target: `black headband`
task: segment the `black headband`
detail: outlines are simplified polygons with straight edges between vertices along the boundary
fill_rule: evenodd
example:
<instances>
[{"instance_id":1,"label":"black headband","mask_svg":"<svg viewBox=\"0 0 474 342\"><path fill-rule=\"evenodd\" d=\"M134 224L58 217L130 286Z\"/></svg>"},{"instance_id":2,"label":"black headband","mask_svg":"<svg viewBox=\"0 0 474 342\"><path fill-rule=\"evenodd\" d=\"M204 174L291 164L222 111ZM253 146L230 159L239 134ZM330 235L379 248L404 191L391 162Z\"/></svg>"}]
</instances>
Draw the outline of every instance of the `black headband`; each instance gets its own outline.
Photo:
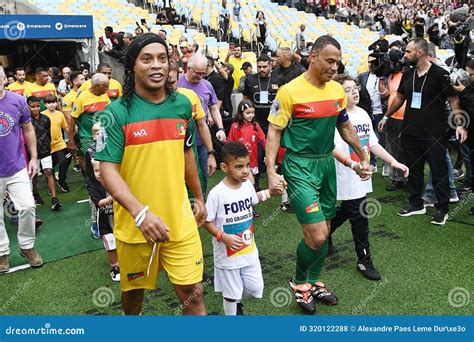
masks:
<instances>
[{"instance_id":1,"label":"black headband","mask_svg":"<svg viewBox=\"0 0 474 342\"><path fill-rule=\"evenodd\" d=\"M168 53L167 46L166 42L158 35L154 33L145 33L133 39L133 40L126 53L126 58L125 67L129 69L133 69L134 64L137 57L140 51L147 45L154 43L159 43L163 45L166 49L166 53Z\"/></svg>"}]
</instances>

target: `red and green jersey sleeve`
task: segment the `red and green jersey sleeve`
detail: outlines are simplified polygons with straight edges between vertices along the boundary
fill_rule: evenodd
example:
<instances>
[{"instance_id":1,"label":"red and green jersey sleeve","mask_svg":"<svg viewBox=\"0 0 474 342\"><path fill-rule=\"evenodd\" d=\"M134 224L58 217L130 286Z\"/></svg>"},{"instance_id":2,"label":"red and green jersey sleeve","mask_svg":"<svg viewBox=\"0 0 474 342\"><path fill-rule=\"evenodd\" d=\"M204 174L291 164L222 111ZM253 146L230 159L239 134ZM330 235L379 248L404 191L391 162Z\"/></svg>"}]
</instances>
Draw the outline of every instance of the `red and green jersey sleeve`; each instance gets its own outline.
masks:
<instances>
[{"instance_id":1,"label":"red and green jersey sleeve","mask_svg":"<svg viewBox=\"0 0 474 342\"><path fill-rule=\"evenodd\" d=\"M281 146L285 148L291 153L315 157L331 153L334 147L334 130L337 124L347 120L345 109L347 105L347 98L341 85L333 81L327 82L323 88L318 88L311 84L302 75L280 88L270 110L269 122L280 127L285 128L282 135Z\"/></svg>"}]
</instances>

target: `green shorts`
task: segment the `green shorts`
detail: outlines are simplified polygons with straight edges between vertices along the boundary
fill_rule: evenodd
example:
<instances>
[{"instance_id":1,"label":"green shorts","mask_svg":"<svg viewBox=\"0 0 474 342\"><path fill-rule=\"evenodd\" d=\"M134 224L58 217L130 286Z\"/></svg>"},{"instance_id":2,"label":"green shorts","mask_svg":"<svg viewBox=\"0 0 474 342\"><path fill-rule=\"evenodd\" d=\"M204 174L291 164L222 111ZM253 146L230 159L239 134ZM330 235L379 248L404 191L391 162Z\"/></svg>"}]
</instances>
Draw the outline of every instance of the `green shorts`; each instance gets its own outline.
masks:
<instances>
[{"instance_id":1,"label":"green shorts","mask_svg":"<svg viewBox=\"0 0 474 342\"><path fill-rule=\"evenodd\" d=\"M308 224L320 222L334 218L336 213L336 203L337 189L335 163L332 153L326 155L306 157L298 156L287 151L284 157L282 165L282 171L288 186L288 194L290 202L300 224Z\"/></svg>"}]
</instances>

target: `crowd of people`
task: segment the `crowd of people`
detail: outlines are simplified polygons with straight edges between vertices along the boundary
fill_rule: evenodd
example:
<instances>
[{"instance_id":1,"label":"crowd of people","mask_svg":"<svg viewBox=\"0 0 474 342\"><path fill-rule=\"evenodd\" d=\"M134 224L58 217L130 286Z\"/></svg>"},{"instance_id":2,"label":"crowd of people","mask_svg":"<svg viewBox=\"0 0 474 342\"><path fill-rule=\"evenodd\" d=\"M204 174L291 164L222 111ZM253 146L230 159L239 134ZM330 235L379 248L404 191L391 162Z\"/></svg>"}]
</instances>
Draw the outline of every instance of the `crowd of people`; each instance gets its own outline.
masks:
<instances>
[{"instance_id":1,"label":"crowd of people","mask_svg":"<svg viewBox=\"0 0 474 342\"><path fill-rule=\"evenodd\" d=\"M341 47L336 38L326 34L307 46L303 24L295 38L301 49L279 48L275 54L261 53L254 66L245 58L244 46L232 45L224 62L182 37L178 51L166 42L166 34L149 32L127 37L127 45L120 54L126 72L123 82L113 79L111 66L101 62L93 73L86 62L78 67L36 67L33 82L21 66L11 74L0 67L0 176L0 191L10 212L17 211L18 241L22 254L32 267L40 267L44 261L34 248L36 207L45 204L38 191L39 171L46 180L53 210L61 210L58 192L71 192L67 180L70 166L82 174L90 199L93 237L103 239L112 281L120 281L124 314L141 314L145 289L155 289L159 269L166 271L186 314L205 314L202 286L203 252L197 226L202 226L212 235L215 291L222 294L225 315L243 314L243 300L248 297L262 298L264 285L254 234L254 221L260 215L255 206L273 196L281 196L281 212L295 215L304 233L296 249L295 273L290 282L296 302L307 313L315 313L316 302L335 306L339 300L320 279L325 257L337 251L331 237L344 222L350 220L357 258L357 270L369 280L381 280L370 247L366 195L373 191L370 178L384 162L382 174L392 180L386 191L407 188L408 204L397 213L401 217L424 214L428 206L436 207L431 223L442 227L447 222L450 203L459 202L458 194L470 192L474 183L474 124L474 60L470 58L470 31L456 31L454 63L462 72L451 75L446 63L436 58L436 46L422 37L388 43L381 31L379 40L369 46L368 71L354 78L344 73ZM9 272L9 243L2 210L0 214L0 273ZM98 45L105 52L114 50L117 34L108 26ZM208 180L219 167L225 177L213 188L208 190ZM425 161L430 165L430 181L424 186ZM262 173L268 178L269 189L260 188ZM236 94L243 96L235 109L231 99ZM457 162L452 164L450 151L457 151ZM454 180L464 178L463 183L456 188Z\"/></svg>"}]
</instances>

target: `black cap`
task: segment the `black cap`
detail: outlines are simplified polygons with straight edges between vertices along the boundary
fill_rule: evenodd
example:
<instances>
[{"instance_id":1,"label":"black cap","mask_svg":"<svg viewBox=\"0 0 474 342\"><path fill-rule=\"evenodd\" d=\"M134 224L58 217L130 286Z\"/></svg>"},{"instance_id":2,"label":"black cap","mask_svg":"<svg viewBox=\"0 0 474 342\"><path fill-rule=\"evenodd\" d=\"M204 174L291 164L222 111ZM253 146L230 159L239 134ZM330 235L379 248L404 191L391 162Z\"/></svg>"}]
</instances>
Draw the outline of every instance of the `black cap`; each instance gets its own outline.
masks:
<instances>
[{"instance_id":1,"label":"black cap","mask_svg":"<svg viewBox=\"0 0 474 342\"><path fill-rule=\"evenodd\" d=\"M241 70L244 70L250 67L252 67L252 64L249 62L244 62L242 65Z\"/></svg>"}]
</instances>

